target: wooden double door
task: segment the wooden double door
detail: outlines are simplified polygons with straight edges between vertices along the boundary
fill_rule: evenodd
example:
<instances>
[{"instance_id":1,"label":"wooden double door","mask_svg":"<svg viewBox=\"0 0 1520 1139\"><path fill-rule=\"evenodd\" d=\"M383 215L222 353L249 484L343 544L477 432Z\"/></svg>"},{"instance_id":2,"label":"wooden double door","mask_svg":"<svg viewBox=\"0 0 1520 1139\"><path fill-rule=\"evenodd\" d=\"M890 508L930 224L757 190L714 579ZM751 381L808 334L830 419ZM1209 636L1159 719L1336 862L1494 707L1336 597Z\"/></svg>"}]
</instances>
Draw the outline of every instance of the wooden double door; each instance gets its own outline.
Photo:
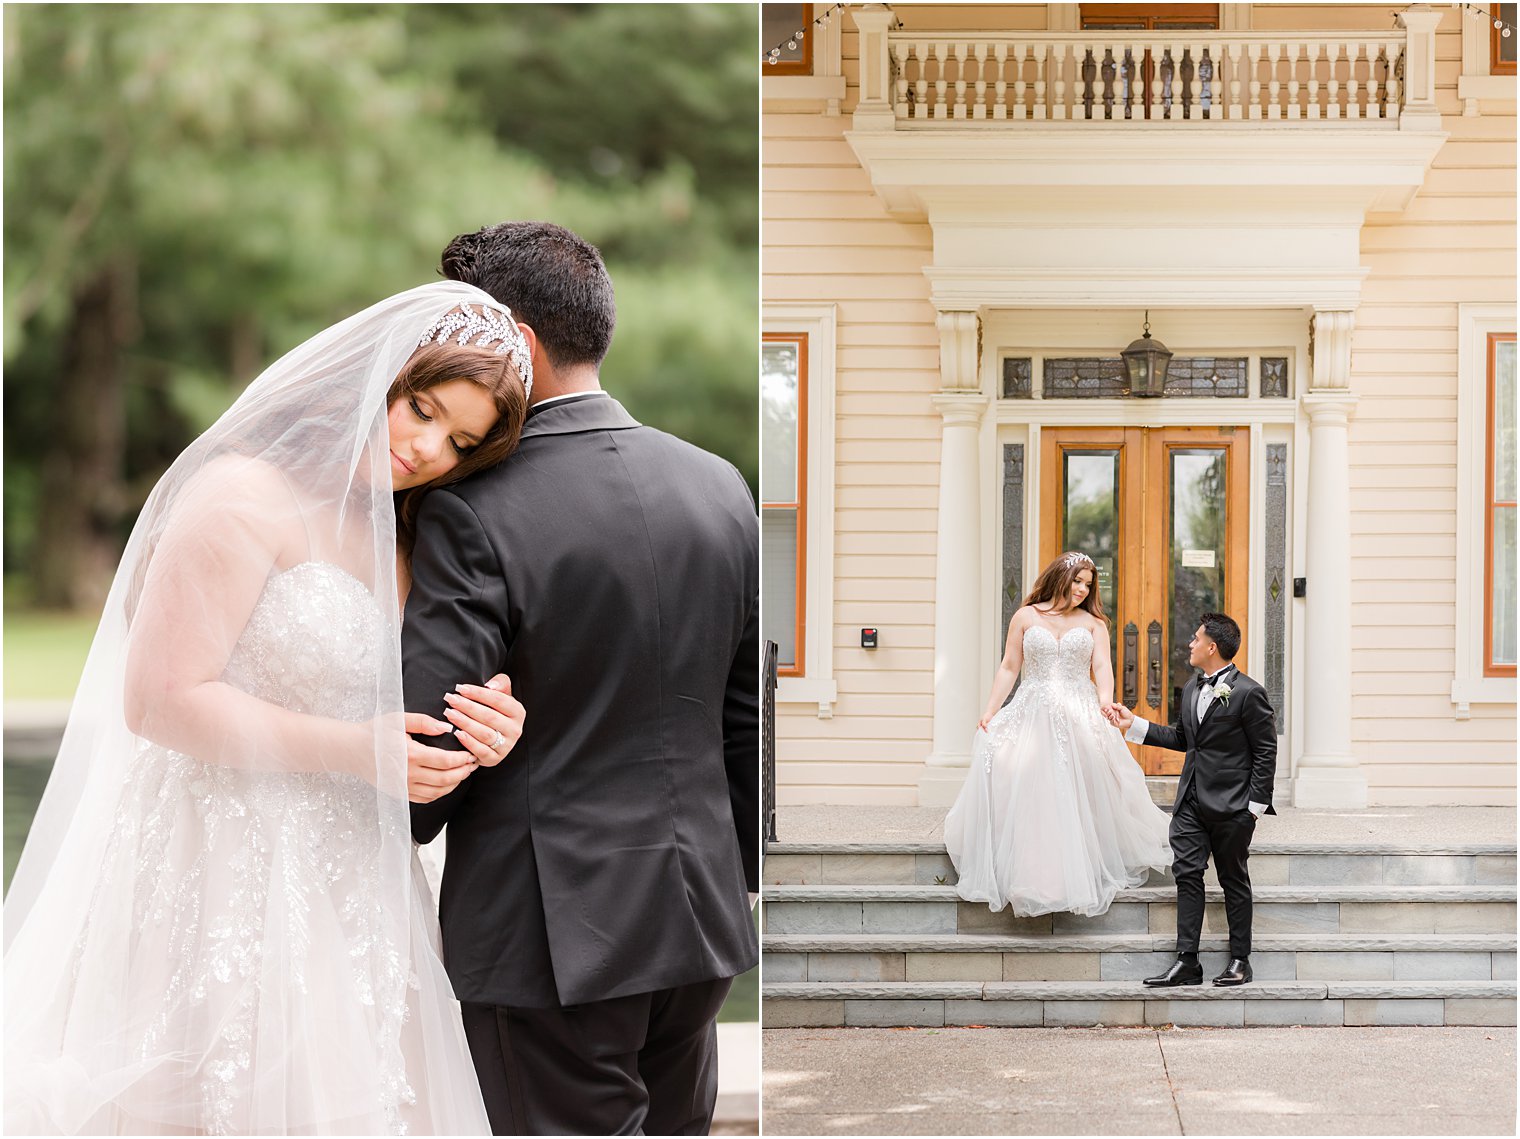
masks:
<instances>
[{"instance_id":1,"label":"wooden double door","mask_svg":"<svg viewBox=\"0 0 1520 1139\"><path fill-rule=\"evenodd\" d=\"M1170 723L1179 702L1182 687L1196 671L1188 664L1189 642L1202 612L1227 612L1241 624L1244 642L1236 659L1246 661L1249 506L1248 430L1228 427L1102 428L1052 427L1041 431L1040 565L1067 550L1080 550L1092 557L1097 567L1097 586L1110 626L1116 697L1145 719ZM1147 775L1175 775L1182 767L1183 753L1130 745Z\"/></svg>"}]
</instances>

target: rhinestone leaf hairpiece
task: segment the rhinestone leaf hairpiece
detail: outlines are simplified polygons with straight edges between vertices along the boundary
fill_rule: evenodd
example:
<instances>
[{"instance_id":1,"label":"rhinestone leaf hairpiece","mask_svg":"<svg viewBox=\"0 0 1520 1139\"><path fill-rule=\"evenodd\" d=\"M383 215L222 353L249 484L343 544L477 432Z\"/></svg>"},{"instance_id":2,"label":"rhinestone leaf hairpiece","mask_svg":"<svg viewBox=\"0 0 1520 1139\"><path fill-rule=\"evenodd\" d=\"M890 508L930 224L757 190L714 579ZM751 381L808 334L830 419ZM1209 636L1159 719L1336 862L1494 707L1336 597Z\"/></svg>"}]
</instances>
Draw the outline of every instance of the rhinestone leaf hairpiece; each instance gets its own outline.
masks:
<instances>
[{"instance_id":1,"label":"rhinestone leaf hairpiece","mask_svg":"<svg viewBox=\"0 0 1520 1139\"><path fill-rule=\"evenodd\" d=\"M533 376L531 354L526 338L505 306L480 302L478 314L470 304L462 304L450 310L437 320L418 341L418 348L431 343L443 344L451 341L459 345L491 348L498 354L507 354L524 384L526 397L531 398Z\"/></svg>"},{"instance_id":2,"label":"rhinestone leaf hairpiece","mask_svg":"<svg viewBox=\"0 0 1520 1139\"><path fill-rule=\"evenodd\" d=\"M1083 564L1090 565L1094 564L1088 556L1080 552L1073 551L1062 555L1059 561L1062 566L1069 566Z\"/></svg>"}]
</instances>

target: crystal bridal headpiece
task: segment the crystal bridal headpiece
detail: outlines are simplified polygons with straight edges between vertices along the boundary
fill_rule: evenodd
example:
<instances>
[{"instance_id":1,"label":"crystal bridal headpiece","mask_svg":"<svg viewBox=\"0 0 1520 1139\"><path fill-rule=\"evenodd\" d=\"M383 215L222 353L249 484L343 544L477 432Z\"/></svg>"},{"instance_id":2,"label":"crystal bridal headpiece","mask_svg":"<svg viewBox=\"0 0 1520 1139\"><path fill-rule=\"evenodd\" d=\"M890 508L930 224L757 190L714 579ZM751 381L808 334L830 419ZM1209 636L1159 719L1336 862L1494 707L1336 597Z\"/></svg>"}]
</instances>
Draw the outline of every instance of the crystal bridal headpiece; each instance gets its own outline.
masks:
<instances>
[{"instance_id":1,"label":"crystal bridal headpiece","mask_svg":"<svg viewBox=\"0 0 1520 1139\"><path fill-rule=\"evenodd\" d=\"M1090 557L1080 552L1072 551L1062 555L1058 562L1061 566L1066 567L1077 565L1083 565L1094 566L1095 564Z\"/></svg>"},{"instance_id":2,"label":"crystal bridal headpiece","mask_svg":"<svg viewBox=\"0 0 1520 1139\"><path fill-rule=\"evenodd\" d=\"M435 322L418 341L418 348L431 343L443 344L451 340L459 345L492 348L498 354L507 354L525 385L525 397L530 400L533 381L531 351L524 334L515 321L510 310L504 306L490 302L477 302L476 306L466 303L451 309Z\"/></svg>"}]
</instances>

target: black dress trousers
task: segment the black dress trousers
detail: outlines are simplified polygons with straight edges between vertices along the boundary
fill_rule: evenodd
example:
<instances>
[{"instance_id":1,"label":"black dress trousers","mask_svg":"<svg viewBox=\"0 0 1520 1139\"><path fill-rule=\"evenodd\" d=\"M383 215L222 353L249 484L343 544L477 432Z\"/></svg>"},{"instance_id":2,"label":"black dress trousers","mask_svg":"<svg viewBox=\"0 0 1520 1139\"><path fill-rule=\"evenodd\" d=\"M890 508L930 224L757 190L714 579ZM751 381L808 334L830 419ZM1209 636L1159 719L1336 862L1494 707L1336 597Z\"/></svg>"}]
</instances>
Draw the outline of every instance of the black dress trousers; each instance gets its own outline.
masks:
<instances>
[{"instance_id":1,"label":"black dress trousers","mask_svg":"<svg viewBox=\"0 0 1520 1139\"><path fill-rule=\"evenodd\" d=\"M462 1003L463 1022L494 1135L706 1135L710 1130L718 1088L716 1016L733 982L728 978L567 1007L522 1008Z\"/></svg>"},{"instance_id":2,"label":"black dress trousers","mask_svg":"<svg viewBox=\"0 0 1520 1139\"><path fill-rule=\"evenodd\" d=\"M1190 784L1175 806L1169 832L1177 891L1177 952L1197 952L1203 924L1205 901L1204 875L1211 853L1225 898L1231 956L1245 958L1251 951L1252 897L1248 866L1249 849L1257 818L1247 809L1218 820L1205 820L1199 809L1195 787Z\"/></svg>"}]
</instances>

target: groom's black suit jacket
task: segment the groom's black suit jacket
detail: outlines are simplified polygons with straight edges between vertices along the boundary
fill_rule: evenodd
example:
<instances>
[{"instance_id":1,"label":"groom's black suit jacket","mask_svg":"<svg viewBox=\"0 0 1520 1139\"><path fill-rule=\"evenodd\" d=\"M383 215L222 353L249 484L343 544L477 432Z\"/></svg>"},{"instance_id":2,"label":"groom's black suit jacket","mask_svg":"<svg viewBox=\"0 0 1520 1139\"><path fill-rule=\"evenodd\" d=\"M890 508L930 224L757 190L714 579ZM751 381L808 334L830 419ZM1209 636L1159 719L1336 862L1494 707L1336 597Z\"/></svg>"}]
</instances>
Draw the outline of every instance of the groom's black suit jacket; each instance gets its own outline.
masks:
<instances>
[{"instance_id":1,"label":"groom's black suit jacket","mask_svg":"<svg viewBox=\"0 0 1520 1139\"><path fill-rule=\"evenodd\" d=\"M1206 820L1222 819L1249 810L1250 801L1267 804L1266 813L1275 814L1272 801L1276 762L1277 736L1273 711L1262 686L1237 669L1228 679L1231 691L1228 701L1212 698L1201 723L1196 714L1199 678L1195 676L1184 685L1176 717L1172 726L1150 723L1144 743L1186 753L1173 810L1181 805L1190 786L1194 786L1200 814Z\"/></svg>"},{"instance_id":2,"label":"groom's black suit jacket","mask_svg":"<svg viewBox=\"0 0 1520 1139\"><path fill-rule=\"evenodd\" d=\"M491 470L430 493L421 508L403 635L405 707L441 717L443 692L505 672L526 709L524 734L502 764L476 769L451 795L412 809L413 837L425 843L449 824L440 909L446 966L460 1001L523 1007L571 1005L737 975L757 963L756 934L745 893L758 889L758 524L749 489L731 464L665 433L637 424L616 401L599 393L534 409L515 454Z\"/></svg>"}]
</instances>

